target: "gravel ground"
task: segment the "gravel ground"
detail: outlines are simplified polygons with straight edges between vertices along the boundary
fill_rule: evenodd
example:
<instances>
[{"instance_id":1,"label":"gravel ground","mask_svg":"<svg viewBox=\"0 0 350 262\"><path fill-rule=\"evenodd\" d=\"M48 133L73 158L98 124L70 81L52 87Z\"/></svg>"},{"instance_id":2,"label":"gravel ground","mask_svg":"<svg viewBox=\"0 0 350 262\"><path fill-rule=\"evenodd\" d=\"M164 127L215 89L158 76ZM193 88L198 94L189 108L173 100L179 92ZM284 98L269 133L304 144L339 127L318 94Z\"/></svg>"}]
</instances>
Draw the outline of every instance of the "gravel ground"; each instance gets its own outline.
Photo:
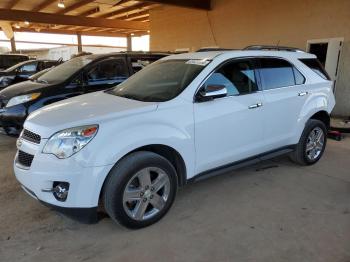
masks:
<instances>
[{"instance_id":1,"label":"gravel ground","mask_svg":"<svg viewBox=\"0 0 350 262\"><path fill-rule=\"evenodd\" d=\"M104 218L96 225L84 225L64 217L40 204L22 191L15 179L12 168L12 163L15 153L15 139L0 134L0 262L27 261L173 261L262 261L270 262L297 261L350 262L350 136L340 142L330 140L324 157L317 165L310 167L296 166L284 157L264 162L257 165L187 186L179 191L177 199L172 209L160 222L150 227L135 231L128 230L112 222L109 218Z\"/></svg>"}]
</instances>

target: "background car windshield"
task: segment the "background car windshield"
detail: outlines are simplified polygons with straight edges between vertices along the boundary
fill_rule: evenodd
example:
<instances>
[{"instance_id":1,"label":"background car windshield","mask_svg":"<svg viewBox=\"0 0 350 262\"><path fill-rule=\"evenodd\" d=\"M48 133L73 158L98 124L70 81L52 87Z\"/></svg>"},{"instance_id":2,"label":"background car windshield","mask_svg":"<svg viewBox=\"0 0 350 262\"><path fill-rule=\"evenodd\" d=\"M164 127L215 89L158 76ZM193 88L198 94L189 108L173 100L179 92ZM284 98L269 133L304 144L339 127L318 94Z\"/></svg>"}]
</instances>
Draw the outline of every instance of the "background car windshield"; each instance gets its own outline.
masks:
<instances>
[{"instance_id":1,"label":"background car windshield","mask_svg":"<svg viewBox=\"0 0 350 262\"><path fill-rule=\"evenodd\" d=\"M82 68L94 60L92 59L94 58L84 56L80 57L74 58L58 66L53 68L36 79L39 82L54 83L58 83L63 81L67 79L73 75Z\"/></svg>"},{"instance_id":2,"label":"background car windshield","mask_svg":"<svg viewBox=\"0 0 350 262\"><path fill-rule=\"evenodd\" d=\"M115 95L131 99L150 102L161 102L171 100L182 92L204 68L206 64L194 63L193 60L167 60L163 61L160 61L148 66L109 92Z\"/></svg>"}]
</instances>

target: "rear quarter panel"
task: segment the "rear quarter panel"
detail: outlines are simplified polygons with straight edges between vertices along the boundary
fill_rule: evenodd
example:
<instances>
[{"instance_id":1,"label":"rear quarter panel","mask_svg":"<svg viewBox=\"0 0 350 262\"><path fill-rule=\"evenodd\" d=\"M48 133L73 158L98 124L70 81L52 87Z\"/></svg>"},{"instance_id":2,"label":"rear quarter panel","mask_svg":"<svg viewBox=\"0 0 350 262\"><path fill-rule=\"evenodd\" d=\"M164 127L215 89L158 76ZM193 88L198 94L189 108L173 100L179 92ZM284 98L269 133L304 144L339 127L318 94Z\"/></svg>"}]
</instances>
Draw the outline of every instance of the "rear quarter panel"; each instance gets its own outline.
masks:
<instances>
[{"instance_id":1,"label":"rear quarter panel","mask_svg":"<svg viewBox=\"0 0 350 262\"><path fill-rule=\"evenodd\" d=\"M305 126L306 122L316 113L321 111L325 111L329 114L331 113L335 105L335 101L334 96L332 89L333 83L332 81L321 81L323 82L308 84L306 87L306 91L308 92L308 96L306 101L300 113L298 122L298 126L296 136L294 139L295 144L298 143Z\"/></svg>"}]
</instances>

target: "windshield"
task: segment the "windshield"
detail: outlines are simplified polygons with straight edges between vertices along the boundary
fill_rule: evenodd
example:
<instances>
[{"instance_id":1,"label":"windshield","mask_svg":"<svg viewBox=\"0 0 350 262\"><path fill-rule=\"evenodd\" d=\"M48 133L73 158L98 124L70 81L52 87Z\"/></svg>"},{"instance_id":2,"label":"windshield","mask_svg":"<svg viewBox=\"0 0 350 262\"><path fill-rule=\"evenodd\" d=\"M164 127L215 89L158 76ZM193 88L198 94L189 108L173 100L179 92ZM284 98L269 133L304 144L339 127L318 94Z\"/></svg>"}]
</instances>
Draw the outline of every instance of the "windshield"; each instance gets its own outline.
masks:
<instances>
[{"instance_id":1,"label":"windshield","mask_svg":"<svg viewBox=\"0 0 350 262\"><path fill-rule=\"evenodd\" d=\"M53 68L53 67L49 68L48 68L38 72L38 73L35 74L28 78L33 81L37 80L40 76L41 76Z\"/></svg>"},{"instance_id":2,"label":"windshield","mask_svg":"<svg viewBox=\"0 0 350 262\"><path fill-rule=\"evenodd\" d=\"M39 82L52 83L58 83L66 80L92 61L94 59L88 56L83 56L81 57L74 58L55 67L50 70L37 78L36 80Z\"/></svg>"},{"instance_id":3,"label":"windshield","mask_svg":"<svg viewBox=\"0 0 350 262\"><path fill-rule=\"evenodd\" d=\"M118 96L141 101L150 102L162 102L170 100L174 98L182 92L204 68L210 61L195 60L166 60L164 61L159 61L148 66L124 82L113 89L108 91L110 93Z\"/></svg>"}]
</instances>

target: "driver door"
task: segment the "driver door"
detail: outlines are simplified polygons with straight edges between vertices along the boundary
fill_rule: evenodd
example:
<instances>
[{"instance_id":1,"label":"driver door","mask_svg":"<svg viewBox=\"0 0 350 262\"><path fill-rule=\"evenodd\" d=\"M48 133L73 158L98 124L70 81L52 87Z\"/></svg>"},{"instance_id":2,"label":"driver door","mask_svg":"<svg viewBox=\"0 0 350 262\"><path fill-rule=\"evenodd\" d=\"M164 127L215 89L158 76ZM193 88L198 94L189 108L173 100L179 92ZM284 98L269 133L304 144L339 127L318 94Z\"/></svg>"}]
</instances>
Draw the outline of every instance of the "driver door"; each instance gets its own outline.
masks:
<instances>
[{"instance_id":1,"label":"driver door","mask_svg":"<svg viewBox=\"0 0 350 262\"><path fill-rule=\"evenodd\" d=\"M196 162L196 174L200 173L257 155L263 151L263 96L259 90L255 70L255 61L252 59L237 59L225 63L216 70L212 74L205 82L203 88L208 85L224 85L227 90L227 96L204 102L195 102L194 107Z\"/></svg>"}]
</instances>

